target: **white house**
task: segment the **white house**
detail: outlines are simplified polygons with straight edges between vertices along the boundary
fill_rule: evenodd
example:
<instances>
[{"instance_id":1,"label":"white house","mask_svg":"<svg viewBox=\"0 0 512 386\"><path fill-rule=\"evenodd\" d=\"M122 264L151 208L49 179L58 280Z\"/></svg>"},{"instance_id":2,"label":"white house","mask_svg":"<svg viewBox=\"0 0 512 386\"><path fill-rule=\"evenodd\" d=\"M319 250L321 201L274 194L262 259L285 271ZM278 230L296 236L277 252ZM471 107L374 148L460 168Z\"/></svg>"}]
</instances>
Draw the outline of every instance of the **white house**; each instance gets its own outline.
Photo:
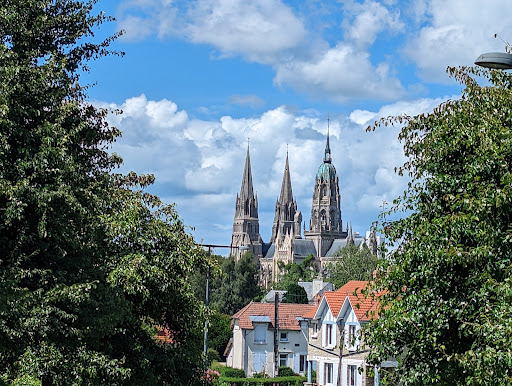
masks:
<instances>
[{"instance_id":1,"label":"white house","mask_svg":"<svg viewBox=\"0 0 512 386\"><path fill-rule=\"evenodd\" d=\"M275 309L274 303L256 303L252 302L233 316L233 335L231 345L228 350L226 364L231 367L243 369L248 377L263 371L273 377L274 361L274 343ZM308 344L307 340L308 328L307 320L303 319L303 315L311 311L315 306L307 304L292 304L280 303L278 309L278 354L279 366L286 366L292 368L296 373L305 374L307 370L307 362Z\"/></svg>"},{"instance_id":2,"label":"white house","mask_svg":"<svg viewBox=\"0 0 512 386\"><path fill-rule=\"evenodd\" d=\"M365 299L361 292L369 282L363 281L351 281L336 291L325 293L317 307L304 316L310 321L308 349L308 360L317 363L317 384L329 386L373 386L375 381L367 375L365 358L368 352L360 338L360 332L361 326L373 317L377 317L378 303L370 298ZM340 353L340 342L343 342L343 349ZM340 383L338 381L339 370L341 370ZM340 367L340 355L342 359Z\"/></svg>"}]
</instances>

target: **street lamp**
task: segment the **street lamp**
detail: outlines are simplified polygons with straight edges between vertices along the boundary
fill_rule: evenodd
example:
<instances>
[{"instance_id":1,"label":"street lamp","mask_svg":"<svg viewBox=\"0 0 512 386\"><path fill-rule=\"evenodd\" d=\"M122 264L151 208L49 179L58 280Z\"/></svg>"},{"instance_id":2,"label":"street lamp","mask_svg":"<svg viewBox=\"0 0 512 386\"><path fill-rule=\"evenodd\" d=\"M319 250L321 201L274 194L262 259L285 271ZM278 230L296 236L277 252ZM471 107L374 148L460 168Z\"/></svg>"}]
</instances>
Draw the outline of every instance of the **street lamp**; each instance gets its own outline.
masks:
<instances>
[{"instance_id":1,"label":"street lamp","mask_svg":"<svg viewBox=\"0 0 512 386\"><path fill-rule=\"evenodd\" d=\"M482 54L476 59L474 63L479 66L495 69L512 69L512 54L504 52L492 52L488 53Z\"/></svg>"},{"instance_id":2,"label":"street lamp","mask_svg":"<svg viewBox=\"0 0 512 386\"><path fill-rule=\"evenodd\" d=\"M208 248L208 257L211 257L211 248L226 248L237 249L240 251L245 251L250 250L248 246L219 245L209 244L196 244L202 247ZM207 360L208 340L208 316L205 317L204 332L204 358L205 364ZM209 305L209 286L210 272L209 265L207 269L206 288L206 299L205 303L207 308Z\"/></svg>"}]
</instances>

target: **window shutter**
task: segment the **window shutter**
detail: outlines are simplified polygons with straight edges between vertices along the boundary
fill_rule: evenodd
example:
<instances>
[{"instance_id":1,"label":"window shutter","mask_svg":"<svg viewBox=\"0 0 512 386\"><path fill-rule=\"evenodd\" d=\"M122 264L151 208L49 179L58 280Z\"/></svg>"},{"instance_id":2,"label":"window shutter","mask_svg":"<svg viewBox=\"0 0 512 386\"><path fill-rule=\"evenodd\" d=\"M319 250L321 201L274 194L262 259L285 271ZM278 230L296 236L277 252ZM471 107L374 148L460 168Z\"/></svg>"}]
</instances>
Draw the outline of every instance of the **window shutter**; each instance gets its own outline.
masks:
<instances>
[{"instance_id":1,"label":"window shutter","mask_svg":"<svg viewBox=\"0 0 512 386\"><path fill-rule=\"evenodd\" d=\"M298 374L300 371L300 354L295 354L294 357L294 372Z\"/></svg>"}]
</instances>

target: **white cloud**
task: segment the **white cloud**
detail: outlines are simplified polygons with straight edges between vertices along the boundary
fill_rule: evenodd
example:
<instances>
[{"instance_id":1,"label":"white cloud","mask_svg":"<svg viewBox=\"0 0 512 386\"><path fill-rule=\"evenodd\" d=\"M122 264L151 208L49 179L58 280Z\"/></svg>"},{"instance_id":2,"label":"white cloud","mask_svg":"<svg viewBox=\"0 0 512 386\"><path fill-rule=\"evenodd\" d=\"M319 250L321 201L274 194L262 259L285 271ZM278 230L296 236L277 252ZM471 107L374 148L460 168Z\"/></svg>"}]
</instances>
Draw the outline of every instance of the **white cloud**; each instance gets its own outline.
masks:
<instances>
[{"instance_id":1,"label":"white cloud","mask_svg":"<svg viewBox=\"0 0 512 386\"><path fill-rule=\"evenodd\" d=\"M189 21L185 29L185 33L192 42L211 44L225 54L240 54L251 60L261 62L270 62L276 54L298 45L304 37L306 32L302 22L294 14L290 8L279 0L264 0L256 2L241 0L199 0L191 8L188 15Z\"/></svg>"},{"instance_id":2,"label":"white cloud","mask_svg":"<svg viewBox=\"0 0 512 386\"><path fill-rule=\"evenodd\" d=\"M500 40L492 38L495 33L505 37L509 36L512 29L512 19L504 16L512 13L512 3L508 0L496 0L484 3L479 0L431 0L422 2L420 7L416 8L416 18L427 22L418 31L414 31L411 38L405 48L405 54L417 64L419 76L425 80L447 82L448 78L445 72L447 66L472 65L479 54L491 51L504 51L504 45Z\"/></svg>"},{"instance_id":3,"label":"white cloud","mask_svg":"<svg viewBox=\"0 0 512 386\"><path fill-rule=\"evenodd\" d=\"M400 12L396 11L392 12L387 8L378 2L367 0L363 3L353 2L349 1L345 3L345 12L349 19L345 19L344 23L347 35L351 42L358 47L363 48L373 44L379 33L383 31L392 32L403 30L404 26L400 19Z\"/></svg>"},{"instance_id":4,"label":"white cloud","mask_svg":"<svg viewBox=\"0 0 512 386\"><path fill-rule=\"evenodd\" d=\"M404 94L404 90L399 80L391 75L386 64L382 63L376 68L371 64L369 53L359 50L352 46L340 43L336 46L325 51L314 60L302 61L297 60L277 66L275 81L278 85L288 84L303 93L314 93L316 97L328 96L339 102L344 102L352 98L371 97L375 99L388 100L398 98Z\"/></svg>"},{"instance_id":5,"label":"white cloud","mask_svg":"<svg viewBox=\"0 0 512 386\"><path fill-rule=\"evenodd\" d=\"M312 193L316 171L322 161L328 122L313 113L292 113L282 106L249 119L225 116L218 120L206 121L189 118L187 113L170 100L151 101L142 95L125 100L121 105L97 103L103 107L119 108L125 112L121 115L110 115L108 120L123 131L123 137L116 142L113 149L126 159L123 171L133 170L139 173L155 173L157 183L150 189L168 202L176 202L177 208L185 223L196 228L195 234L209 242L229 243L236 194L240 188L246 152L246 139L250 136L250 151L254 185L259 199L260 227L264 240L268 241L273 219L275 202L280 192L286 154L288 148L293 193L305 221L309 221ZM397 140L399 128L382 128L370 133L365 132L365 119L371 115L375 117L392 113L416 113L430 110L441 100L423 99L404 103L396 103L382 108L377 112L354 111L349 117L339 116L330 123L332 158L339 176L342 195L342 216L345 223L349 221L362 227L353 230L364 232L377 217L383 200L390 202L404 190L407 181L395 174L394 169L405 161L401 144Z\"/></svg>"},{"instance_id":6,"label":"white cloud","mask_svg":"<svg viewBox=\"0 0 512 386\"><path fill-rule=\"evenodd\" d=\"M276 72L275 83L280 86L290 86L300 92L316 97L321 97L343 102L350 98L370 97L385 100L395 99L404 94L403 86L393 73L388 62L382 60L373 64L368 50L380 33L398 31L403 27L398 12L389 10L382 4L368 0L362 4L347 2L345 6L350 22L345 23L346 40L331 44L306 30L302 18L308 15L300 16L289 6L278 0L266 0L255 2L240 0L197 0L184 5L179 2L161 2L148 0L143 5L129 2L119 8L120 26L127 30L126 39L142 39L152 33L160 37L171 36L181 38L197 44L207 44L216 48L221 57L238 55L249 61L271 65ZM244 101L240 97L233 103L251 103L261 107L261 102L255 99Z\"/></svg>"}]
</instances>

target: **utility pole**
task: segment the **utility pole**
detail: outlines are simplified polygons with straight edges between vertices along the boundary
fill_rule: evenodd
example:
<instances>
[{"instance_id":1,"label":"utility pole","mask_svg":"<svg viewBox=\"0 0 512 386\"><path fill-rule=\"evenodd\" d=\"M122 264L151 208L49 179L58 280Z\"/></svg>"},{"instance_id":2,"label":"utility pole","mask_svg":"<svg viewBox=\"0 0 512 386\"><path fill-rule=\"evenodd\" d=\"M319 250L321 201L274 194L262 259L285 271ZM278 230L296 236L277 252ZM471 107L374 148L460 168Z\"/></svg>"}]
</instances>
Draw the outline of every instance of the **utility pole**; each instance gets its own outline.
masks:
<instances>
[{"instance_id":1,"label":"utility pole","mask_svg":"<svg viewBox=\"0 0 512 386\"><path fill-rule=\"evenodd\" d=\"M341 331L340 338L339 358L338 369L337 385L341 386L342 384L342 359L343 355L345 331L345 327L344 323L341 323L340 326Z\"/></svg>"},{"instance_id":2,"label":"utility pole","mask_svg":"<svg viewBox=\"0 0 512 386\"><path fill-rule=\"evenodd\" d=\"M275 294L274 304L275 308L275 316L274 321L275 319L274 328L274 378L278 376L279 368L279 311L278 313L279 305L279 294L276 289Z\"/></svg>"},{"instance_id":3,"label":"utility pole","mask_svg":"<svg viewBox=\"0 0 512 386\"><path fill-rule=\"evenodd\" d=\"M208 263L206 281L206 289L205 298L206 312L208 312L209 302L209 291L210 269L209 264L211 253L211 246L208 246ZM203 345L204 352L204 356L205 368L208 360L207 356L208 346L208 315L206 315L204 325L204 347Z\"/></svg>"}]
</instances>

